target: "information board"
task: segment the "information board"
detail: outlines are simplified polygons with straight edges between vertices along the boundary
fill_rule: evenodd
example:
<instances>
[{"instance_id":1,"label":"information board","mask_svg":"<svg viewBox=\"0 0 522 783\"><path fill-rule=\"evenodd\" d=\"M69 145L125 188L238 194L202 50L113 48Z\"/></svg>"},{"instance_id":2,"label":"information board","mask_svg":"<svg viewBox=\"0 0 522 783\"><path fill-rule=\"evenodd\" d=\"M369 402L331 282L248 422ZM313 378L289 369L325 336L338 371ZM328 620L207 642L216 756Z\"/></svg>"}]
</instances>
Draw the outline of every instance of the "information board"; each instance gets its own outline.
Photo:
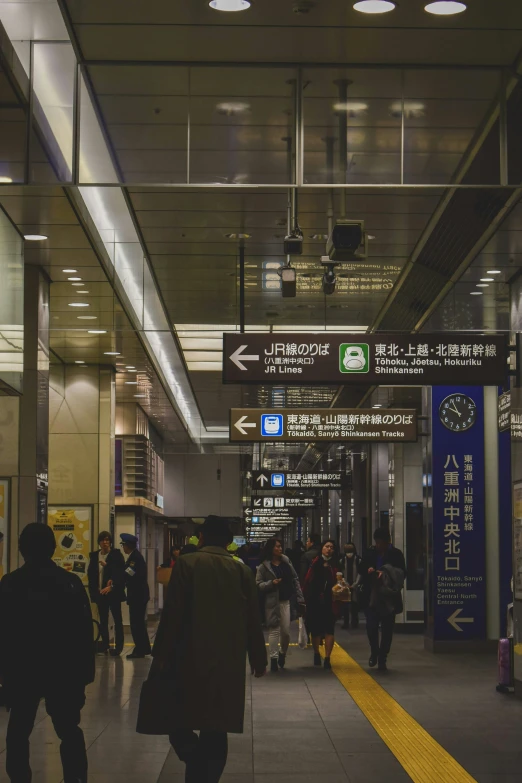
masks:
<instances>
[{"instance_id":1,"label":"information board","mask_svg":"<svg viewBox=\"0 0 522 783\"><path fill-rule=\"evenodd\" d=\"M393 409L378 411L374 409L334 409L330 408L290 409L230 409L230 442L277 442L343 441L400 442L415 442L417 438L417 420L416 411L411 409Z\"/></svg>"},{"instance_id":2,"label":"information board","mask_svg":"<svg viewBox=\"0 0 522 783\"><path fill-rule=\"evenodd\" d=\"M482 387L439 387L432 390L433 577L434 603L434 639L439 640L459 640L486 637L486 591L484 463L484 396ZM439 415L440 404L451 394L468 396L476 405L476 415L473 425L465 431L452 431L445 426Z\"/></svg>"},{"instance_id":3,"label":"information board","mask_svg":"<svg viewBox=\"0 0 522 783\"><path fill-rule=\"evenodd\" d=\"M87 572L91 547L91 533L92 509L89 505L85 507L48 507L48 523L54 533L56 542L56 549L53 558L54 562L65 569L78 575L82 581L84 585L88 585Z\"/></svg>"},{"instance_id":4,"label":"information board","mask_svg":"<svg viewBox=\"0 0 522 783\"><path fill-rule=\"evenodd\" d=\"M348 476L340 471L321 472L311 473L304 473L280 471L252 471L252 485L253 489L288 489L292 490L309 489L340 489L349 485L350 481Z\"/></svg>"},{"instance_id":5,"label":"information board","mask_svg":"<svg viewBox=\"0 0 522 783\"><path fill-rule=\"evenodd\" d=\"M498 428L499 432L507 431L510 429L511 393L510 391L501 394L498 398Z\"/></svg>"},{"instance_id":6,"label":"information board","mask_svg":"<svg viewBox=\"0 0 522 783\"><path fill-rule=\"evenodd\" d=\"M311 509L317 507L317 500L312 497L306 497L302 498L294 496L284 497L286 496L265 496L261 497L253 497L251 500L251 506L255 514L260 509L271 509L292 508Z\"/></svg>"},{"instance_id":7,"label":"information board","mask_svg":"<svg viewBox=\"0 0 522 783\"><path fill-rule=\"evenodd\" d=\"M507 344L505 336L455 333L416 334L306 333L246 334L224 333L223 383L309 383L355 385L367 384L420 385L469 384L502 385L507 377Z\"/></svg>"}]
</instances>

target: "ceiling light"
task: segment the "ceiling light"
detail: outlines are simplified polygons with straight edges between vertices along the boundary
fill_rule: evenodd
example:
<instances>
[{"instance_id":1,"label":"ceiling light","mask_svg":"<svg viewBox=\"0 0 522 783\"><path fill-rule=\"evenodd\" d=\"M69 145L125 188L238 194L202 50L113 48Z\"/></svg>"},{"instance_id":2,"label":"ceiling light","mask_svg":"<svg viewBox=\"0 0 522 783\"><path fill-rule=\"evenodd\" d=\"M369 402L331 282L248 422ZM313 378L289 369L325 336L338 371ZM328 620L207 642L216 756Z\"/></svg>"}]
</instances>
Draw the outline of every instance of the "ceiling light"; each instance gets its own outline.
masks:
<instances>
[{"instance_id":1,"label":"ceiling light","mask_svg":"<svg viewBox=\"0 0 522 783\"><path fill-rule=\"evenodd\" d=\"M78 364L84 364L86 363L82 360L77 360L73 363Z\"/></svg>"},{"instance_id":2,"label":"ceiling light","mask_svg":"<svg viewBox=\"0 0 522 783\"><path fill-rule=\"evenodd\" d=\"M382 404L375 404L371 407L374 408L381 408L382 406Z\"/></svg>"},{"instance_id":3,"label":"ceiling light","mask_svg":"<svg viewBox=\"0 0 522 783\"><path fill-rule=\"evenodd\" d=\"M453 15L461 13L465 11L467 6L464 2L460 2L460 0L435 0L434 2L428 3L425 7L425 11L431 14L438 15Z\"/></svg>"},{"instance_id":4,"label":"ceiling light","mask_svg":"<svg viewBox=\"0 0 522 783\"><path fill-rule=\"evenodd\" d=\"M127 381L126 380L125 385L138 385L138 382L135 382Z\"/></svg>"},{"instance_id":5,"label":"ceiling light","mask_svg":"<svg viewBox=\"0 0 522 783\"><path fill-rule=\"evenodd\" d=\"M146 398L147 395L143 394L135 394L134 397L137 398Z\"/></svg>"},{"instance_id":6,"label":"ceiling light","mask_svg":"<svg viewBox=\"0 0 522 783\"><path fill-rule=\"evenodd\" d=\"M352 115L360 114L368 110L368 104L362 102L350 101L344 102L338 102L333 105L334 112L345 112Z\"/></svg>"},{"instance_id":7,"label":"ceiling light","mask_svg":"<svg viewBox=\"0 0 522 783\"><path fill-rule=\"evenodd\" d=\"M358 2L354 3L353 8L357 11L368 14L380 14L392 11L395 7L395 3L390 0L359 0Z\"/></svg>"},{"instance_id":8,"label":"ceiling light","mask_svg":"<svg viewBox=\"0 0 522 783\"><path fill-rule=\"evenodd\" d=\"M105 334L108 332L105 330L88 330L88 333L91 334Z\"/></svg>"},{"instance_id":9,"label":"ceiling light","mask_svg":"<svg viewBox=\"0 0 522 783\"><path fill-rule=\"evenodd\" d=\"M237 12L247 10L251 4L249 0L210 0L209 5L212 9L220 11L231 12Z\"/></svg>"},{"instance_id":10,"label":"ceiling light","mask_svg":"<svg viewBox=\"0 0 522 783\"><path fill-rule=\"evenodd\" d=\"M26 234L28 235L24 235L24 239L28 241L41 241L46 240L49 238L45 235L37 234Z\"/></svg>"},{"instance_id":11,"label":"ceiling light","mask_svg":"<svg viewBox=\"0 0 522 783\"><path fill-rule=\"evenodd\" d=\"M470 292L470 295L483 295L483 292L477 292L474 291Z\"/></svg>"},{"instance_id":12,"label":"ceiling light","mask_svg":"<svg viewBox=\"0 0 522 783\"><path fill-rule=\"evenodd\" d=\"M245 102L239 101L229 101L217 104L216 108L219 113L228 116L234 116L240 114L247 113L250 109L250 104Z\"/></svg>"},{"instance_id":13,"label":"ceiling light","mask_svg":"<svg viewBox=\"0 0 522 783\"><path fill-rule=\"evenodd\" d=\"M487 283L480 283L475 285L477 285L477 287L489 287L489 284Z\"/></svg>"},{"instance_id":14,"label":"ceiling light","mask_svg":"<svg viewBox=\"0 0 522 783\"><path fill-rule=\"evenodd\" d=\"M104 355L113 356L119 356L120 354L120 352L104 352Z\"/></svg>"},{"instance_id":15,"label":"ceiling light","mask_svg":"<svg viewBox=\"0 0 522 783\"><path fill-rule=\"evenodd\" d=\"M137 370L135 369L128 369L127 371L131 373L137 373Z\"/></svg>"},{"instance_id":16,"label":"ceiling light","mask_svg":"<svg viewBox=\"0 0 522 783\"><path fill-rule=\"evenodd\" d=\"M97 316L92 316L94 315L87 316L87 315L85 316L77 316L77 319L80 320L97 320Z\"/></svg>"},{"instance_id":17,"label":"ceiling light","mask_svg":"<svg viewBox=\"0 0 522 783\"><path fill-rule=\"evenodd\" d=\"M71 282L74 281L80 281L83 279L80 277L70 277L66 279Z\"/></svg>"},{"instance_id":18,"label":"ceiling light","mask_svg":"<svg viewBox=\"0 0 522 783\"><path fill-rule=\"evenodd\" d=\"M75 307L89 307L89 305L88 303L76 302L74 303L69 303L68 306Z\"/></svg>"},{"instance_id":19,"label":"ceiling light","mask_svg":"<svg viewBox=\"0 0 522 783\"><path fill-rule=\"evenodd\" d=\"M91 293L87 290L78 290L77 294L78 293L84 295L82 294L87 294Z\"/></svg>"},{"instance_id":20,"label":"ceiling light","mask_svg":"<svg viewBox=\"0 0 522 783\"><path fill-rule=\"evenodd\" d=\"M71 283L72 286L79 287L81 287L85 284L83 283Z\"/></svg>"},{"instance_id":21,"label":"ceiling light","mask_svg":"<svg viewBox=\"0 0 522 783\"><path fill-rule=\"evenodd\" d=\"M489 275L494 275L501 274L501 270L488 270L487 273Z\"/></svg>"},{"instance_id":22,"label":"ceiling light","mask_svg":"<svg viewBox=\"0 0 522 783\"><path fill-rule=\"evenodd\" d=\"M12 178L10 177L4 176L0 176L0 183L3 184L8 184L13 182Z\"/></svg>"},{"instance_id":23,"label":"ceiling light","mask_svg":"<svg viewBox=\"0 0 522 783\"><path fill-rule=\"evenodd\" d=\"M73 274L77 273L77 270L75 269L63 269L62 272L64 273Z\"/></svg>"},{"instance_id":24,"label":"ceiling light","mask_svg":"<svg viewBox=\"0 0 522 783\"><path fill-rule=\"evenodd\" d=\"M494 278L480 278L480 281L483 282L494 282Z\"/></svg>"},{"instance_id":25,"label":"ceiling light","mask_svg":"<svg viewBox=\"0 0 522 783\"><path fill-rule=\"evenodd\" d=\"M132 370L135 369L135 366L126 366L127 371L128 370Z\"/></svg>"}]
</instances>

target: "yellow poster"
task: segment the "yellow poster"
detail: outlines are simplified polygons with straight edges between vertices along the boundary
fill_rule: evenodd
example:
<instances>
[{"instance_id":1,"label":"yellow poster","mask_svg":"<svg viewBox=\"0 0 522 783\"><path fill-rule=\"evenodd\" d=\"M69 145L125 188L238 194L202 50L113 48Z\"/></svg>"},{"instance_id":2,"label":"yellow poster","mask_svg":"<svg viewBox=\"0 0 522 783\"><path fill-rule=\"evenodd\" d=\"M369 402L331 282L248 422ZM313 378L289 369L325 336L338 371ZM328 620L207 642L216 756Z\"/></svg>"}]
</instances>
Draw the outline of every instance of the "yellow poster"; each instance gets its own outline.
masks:
<instances>
[{"instance_id":1,"label":"yellow poster","mask_svg":"<svg viewBox=\"0 0 522 783\"><path fill-rule=\"evenodd\" d=\"M7 538L8 528L8 499L9 483L5 478L0 481L0 580L6 572L7 574L7 566L8 544Z\"/></svg>"},{"instance_id":2,"label":"yellow poster","mask_svg":"<svg viewBox=\"0 0 522 783\"><path fill-rule=\"evenodd\" d=\"M90 507L59 508L49 506L48 513L48 524L53 530L56 541L56 550L53 559L56 564L78 575L81 579L83 584L87 586L87 570L91 548L91 525L92 511Z\"/></svg>"}]
</instances>

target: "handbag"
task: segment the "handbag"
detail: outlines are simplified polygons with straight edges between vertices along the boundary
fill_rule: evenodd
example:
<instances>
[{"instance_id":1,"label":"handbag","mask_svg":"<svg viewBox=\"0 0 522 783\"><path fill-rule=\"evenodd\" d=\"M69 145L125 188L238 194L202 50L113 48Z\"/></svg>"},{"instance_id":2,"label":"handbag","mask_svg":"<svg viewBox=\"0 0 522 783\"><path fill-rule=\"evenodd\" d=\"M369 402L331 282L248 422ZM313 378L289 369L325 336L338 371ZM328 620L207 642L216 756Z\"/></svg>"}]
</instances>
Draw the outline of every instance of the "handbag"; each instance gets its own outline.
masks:
<instances>
[{"instance_id":1,"label":"handbag","mask_svg":"<svg viewBox=\"0 0 522 783\"><path fill-rule=\"evenodd\" d=\"M303 617L299 617L299 625L298 644L301 649L306 649L308 644L308 634L306 630L305 623Z\"/></svg>"},{"instance_id":2,"label":"handbag","mask_svg":"<svg viewBox=\"0 0 522 783\"><path fill-rule=\"evenodd\" d=\"M175 713L178 708L180 687L171 671L165 674L154 672L154 663L148 678L142 685L140 696L136 729L137 733L148 735L166 735L171 734L174 728Z\"/></svg>"}]
</instances>

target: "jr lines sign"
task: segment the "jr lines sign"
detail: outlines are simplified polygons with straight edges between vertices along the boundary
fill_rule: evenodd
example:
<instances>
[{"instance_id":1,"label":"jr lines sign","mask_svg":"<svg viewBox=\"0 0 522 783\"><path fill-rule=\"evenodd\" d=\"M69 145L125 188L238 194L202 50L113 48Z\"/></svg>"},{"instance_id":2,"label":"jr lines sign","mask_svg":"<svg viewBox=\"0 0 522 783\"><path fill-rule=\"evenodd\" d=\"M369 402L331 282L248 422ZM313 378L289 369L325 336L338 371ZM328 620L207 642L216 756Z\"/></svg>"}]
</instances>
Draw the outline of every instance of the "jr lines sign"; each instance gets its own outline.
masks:
<instances>
[{"instance_id":1,"label":"jr lines sign","mask_svg":"<svg viewBox=\"0 0 522 783\"><path fill-rule=\"evenodd\" d=\"M507 369L507 346L504 336L453 334L393 334L325 333L291 334L224 334L224 352L223 379L225 383L337 383L346 385L355 384L431 385L458 384L501 385L505 382Z\"/></svg>"},{"instance_id":2,"label":"jr lines sign","mask_svg":"<svg viewBox=\"0 0 522 783\"><path fill-rule=\"evenodd\" d=\"M417 440L417 426L416 411L394 409L377 411L373 409L346 409L316 408L300 409L230 409L230 442L276 442L343 441L380 441L413 442Z\"/></svg>"}]
</instances>

